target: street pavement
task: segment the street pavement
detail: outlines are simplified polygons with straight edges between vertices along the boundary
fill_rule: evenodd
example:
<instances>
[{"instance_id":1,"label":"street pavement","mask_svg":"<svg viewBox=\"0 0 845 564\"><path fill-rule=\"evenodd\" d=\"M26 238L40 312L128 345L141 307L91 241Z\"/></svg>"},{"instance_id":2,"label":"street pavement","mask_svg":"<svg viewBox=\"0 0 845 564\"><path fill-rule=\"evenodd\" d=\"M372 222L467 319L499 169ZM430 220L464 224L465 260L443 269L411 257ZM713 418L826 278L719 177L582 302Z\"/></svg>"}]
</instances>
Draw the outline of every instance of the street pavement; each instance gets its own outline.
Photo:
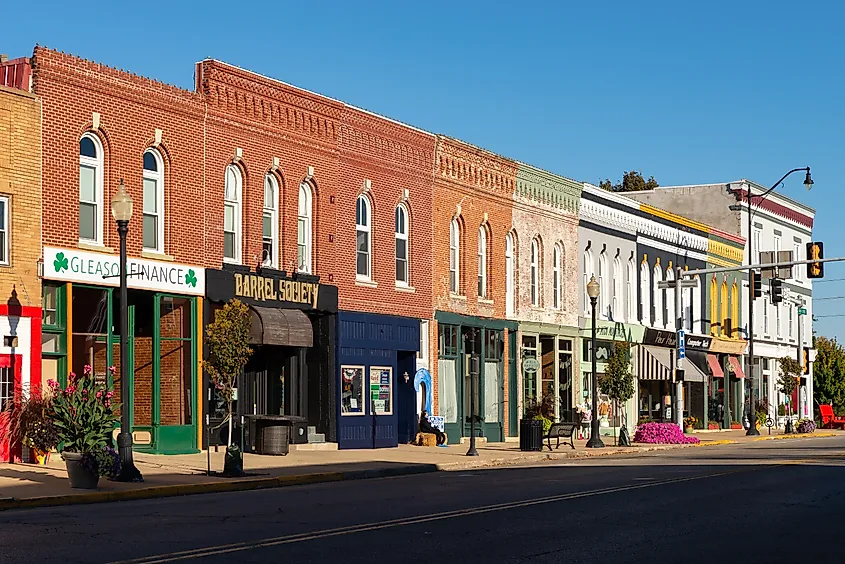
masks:
<instances>
[{"instance_id":1,"label":"street pavement","mask_svg":"<svg viewBox=\"0 0 845 564\"><path fill-rule=\"evenodd\" d=\"M845 437L758 442L620 456L526 464L522 466L436 473L402 477L161 499L0 512L0 562L192 562L389 563L393 562L508 563L670 563L842 561L840 539L845 492Z\"/></svg>"}]
</instances>

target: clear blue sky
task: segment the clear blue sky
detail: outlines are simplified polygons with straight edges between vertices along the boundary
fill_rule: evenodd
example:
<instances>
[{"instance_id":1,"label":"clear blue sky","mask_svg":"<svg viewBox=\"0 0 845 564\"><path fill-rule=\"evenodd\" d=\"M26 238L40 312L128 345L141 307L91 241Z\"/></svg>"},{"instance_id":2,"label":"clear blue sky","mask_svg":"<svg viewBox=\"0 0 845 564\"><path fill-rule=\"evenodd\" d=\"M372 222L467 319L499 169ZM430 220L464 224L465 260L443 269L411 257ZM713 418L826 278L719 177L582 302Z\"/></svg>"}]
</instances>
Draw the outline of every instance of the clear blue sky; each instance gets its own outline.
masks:
<instances>
[{"instance_id":1,"label":"clear blue sky","mask_svg":"<svg viewBox=\"0 0 845 564\"><path fill-rule=\"evenodd\" d=\"M220 2L147 4L93 1L84 4L46 1L38 5L38 14L4 7L0 51L13 57L31 54L35 42L191 89L194 62L209 56L369 109L433 132L451 135L488 149L579 180L619 179L624 170L638 169L665 185L728 181L746 177L768 186L793 167L811 165L816 187L808 194L795 174L782 191L818 209L814 238L826 242L826 256L845 256L845 240L841 239L845 205L841 191L845 153L843 7L834 2L739 1L681 2L384 2ZM845 318L820 318L815 327L820 334L845 336ZM816 315L845 313L845 299L816 302ZM816 284L816 297L845 295L845 282ZM845 263L826 265L827 279L845 278Z\"/></svg>"}]
</instances>

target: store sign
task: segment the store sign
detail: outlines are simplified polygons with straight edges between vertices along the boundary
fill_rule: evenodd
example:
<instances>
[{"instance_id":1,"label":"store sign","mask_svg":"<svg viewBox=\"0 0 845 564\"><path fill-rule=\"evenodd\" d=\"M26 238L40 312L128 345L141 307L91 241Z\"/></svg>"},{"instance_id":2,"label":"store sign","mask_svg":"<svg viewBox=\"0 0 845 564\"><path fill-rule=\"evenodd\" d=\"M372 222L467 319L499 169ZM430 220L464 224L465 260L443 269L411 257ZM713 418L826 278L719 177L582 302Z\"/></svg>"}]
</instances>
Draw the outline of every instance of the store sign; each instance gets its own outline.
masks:
<instances>
[{"instance_id":1,"label":"store sign","mask_svg":"<svg viewBox=\"0 0 845 564\"><path fill-rule=\"evenodd\" d=\"M598 340L596 342L596 358L597 362L607 362L611 355L614 344L612 341ZM582 358L584 362L591 362L591 357L590 353L591 347L591 339L583 339L583 345Z\"/></svg>"},{"instance_id":2,"label":"store sign","mask_svg":"<svg viewBox=\"0 0 845 564\"><path fill-rule=\"evenodd\" d=\"M646 328L643 339L643 344L670 348L678 348L678 333L675 332ZM689 334L684 332L685 345L684 349L709 350L712 338L708 336Z\"/></svg>"},{"instance_id":3,"label":"store sign","mask_svg":"<svg viewBox=\"0 0 845 564\"><path fill-rule=\"evenodd\" d=\"M118 256L70 249L44 247L44 278L75 283L86 283L118 287L120 280L120 262ZM176 294L205 295L205 272L203 268L162 261L157 261L128 257L127 262L127 284L129 288L172 293Z\"/></svg>"},{"instance_id":4,"label":"store sign","mask_svg":"<svg viewBox=\"0 0 845 564\"><path fill-rule=\"evenodd\" d=\"M250 298L257 302L285 302L305 304L313 308L317 307L320 285L317 283L267 277L254 274L248 274L234 273L235 285L235 298Z\"/></svg>"},{"instance_id":5,"label":"store sign","mask_svg":"<svg viewBox=\"0 0 845 564\"><path fill-rule=\"evenodd\" d=\"M531 357L527 357L523 359L522 364L524 372L529 373L536 373L540 366L540 362L535 358Z\"/></svg>"},{"instance_id":6,"label":"store sign","mask_svg":"<svg viewBox=\"0 0 845 564\"><path fill-rule=\"evenodd\" d=\"M227 302L232 299L237 299L249 305L265 307L336 312L338 301L337 286L321 284L312 277L301 279L290 277L282 272L263 269L257 273L226 270L205 269L206 295L210 300L218 302Z\"/></svg>"}]
</instances>

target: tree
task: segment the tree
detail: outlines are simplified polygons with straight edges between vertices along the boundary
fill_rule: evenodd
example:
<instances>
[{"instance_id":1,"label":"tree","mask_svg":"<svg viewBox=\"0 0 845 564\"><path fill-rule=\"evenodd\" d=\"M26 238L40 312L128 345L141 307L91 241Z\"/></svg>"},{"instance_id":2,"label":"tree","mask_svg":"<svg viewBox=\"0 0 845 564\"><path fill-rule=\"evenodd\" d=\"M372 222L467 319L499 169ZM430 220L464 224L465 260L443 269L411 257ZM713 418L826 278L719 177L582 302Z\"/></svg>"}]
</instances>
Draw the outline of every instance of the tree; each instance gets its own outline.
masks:
<instances>
[{"instance_id":1,"label":"tree","mask_svg":"<svg viewBox=\"0 0 845 564\"><path fill-rule=\"evenodd\" d=\"M794 391L797 389L801 372L801 367L799 363L795 358L788 356L784 356L778 360L781 374L778 380L778 384L781 390L787 397L791 397Z\"/></svg>"},{"instance_id":2,"label":"tree","mask_svg":"<svg viewBox=\"0 0 845 564\"><path fill-rule=\"evenodd\" d=\"M626 342L614 342L611 353L605 367L605 372L598 383L601 389L614 403L614 410L618 412L619 404L628 401L634 394L634 379L631 372L630 351L630 345ZM627 435L626 427L623 421L623 431Z\"/></svg>"},{"instance_id":3,"label":"tree","mask_svg":"<svg viewBox=\"0 0 845 564\"><path fill-rule=\"evenodd\" d=\"M821 336L815 339L816 358L813 364L813 379L814 401L819 404L832 404L836 415L842 415L845 411L845 349L835 338L831 339Z\"/></svg>"},{"instance_id":4,"label":"tree","mask_svg":"<svg viewBox=\"0 0 845 564\"><path fill-rule=\"evenodd\" d=\"M628 192L650 190L657 188L659 185L652 175L646 180L640 172L636 170L625 171L622 181L614 184L608 179L599 182L599 187L606 190L616 192Z\"/></svg>"},{"instance_id":5,"label":"tree","mask_svg":"<svg viewBox=\"0 0 845 564\"><path fill-rule=\"evenodd\" d=\"M233 409L234 393L238 378L248 361L253 351L249 345L250 317L248 307L235 298L216 311L214 321L206 327L208 351L208 360L203 361L203 366L209 374L212 383L226 403L229 435L227 449L231 449L233 430Z\"/></svg>"}]
</instances>

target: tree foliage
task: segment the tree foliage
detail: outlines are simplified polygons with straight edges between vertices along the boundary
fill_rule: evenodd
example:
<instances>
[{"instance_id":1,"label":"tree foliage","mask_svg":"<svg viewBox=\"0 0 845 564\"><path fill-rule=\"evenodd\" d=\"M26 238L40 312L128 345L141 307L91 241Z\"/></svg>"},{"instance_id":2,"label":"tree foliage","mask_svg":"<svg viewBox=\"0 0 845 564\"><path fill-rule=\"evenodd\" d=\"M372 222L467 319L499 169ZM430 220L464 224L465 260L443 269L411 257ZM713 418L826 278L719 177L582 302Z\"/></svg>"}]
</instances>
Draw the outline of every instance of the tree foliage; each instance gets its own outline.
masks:
<instances>
[{"instance_id":1,"label":"tree foliage","mask_svg":"<svg viewBox=\"0 0 845 564\"><path fill-rule=\"evenodd\" d=\"M631 372L630 351L628 342L614 342L611 354L606 364L604 373L599 382L601 390L611 399L618 402L627 402L634 394L634 379Z\"/></svg>"},{"instance_id":2,"label":"tree foliage","mask_svg":"<svg viewBox=\"0 0 845 564\"><path fill-rule=\"evenodd\" d=\"M795 358L788 356L784 356L778 360L781 372L778 383L782 392L789 396L798 388L798 380L801 374L801 367L799 363Z\"/></svg>"},{"instance_id":3,"label":"tree foliage","mask_svg":"<svg viewBox=\"0 0 845 564\"><path fill-rule=\"evenodd\" d=\"M832 404L836 414L845 414L845 348L834 338L828 338L821 336L815 339L816 358L813 364L813 388L815 401L820 404Z\"/></svg>"},{"instance_id":4,"label":"tree foliage","mask_svg":"<svg viewBox=\"0 0 845 564\"><path fill-rule=\"evenodd\" d=\"M208 351L208 360L203 361L203 366L209 374L212 383L226 403L229 426L229 442L231 447L232 433L232 407L238 378L246 365L253 351L249 345L250 316L248 307L238 300L234 299L215 312L215 320L206 327Z\"/></svg>"},{"instance_id":5,"label":"tree foliage","mask_svg":"<svg viewBox=\"0 0 845 564\"><path fill-rule=\"evenodd\" d=\"M608 178L600 182L599 187L606 190L614 192L628 192L650 190L657 188L659 185L652 175L646 180L640 172L636 170L625 171L621 182L612 183Z\"/></svg>"}]
</instances>

